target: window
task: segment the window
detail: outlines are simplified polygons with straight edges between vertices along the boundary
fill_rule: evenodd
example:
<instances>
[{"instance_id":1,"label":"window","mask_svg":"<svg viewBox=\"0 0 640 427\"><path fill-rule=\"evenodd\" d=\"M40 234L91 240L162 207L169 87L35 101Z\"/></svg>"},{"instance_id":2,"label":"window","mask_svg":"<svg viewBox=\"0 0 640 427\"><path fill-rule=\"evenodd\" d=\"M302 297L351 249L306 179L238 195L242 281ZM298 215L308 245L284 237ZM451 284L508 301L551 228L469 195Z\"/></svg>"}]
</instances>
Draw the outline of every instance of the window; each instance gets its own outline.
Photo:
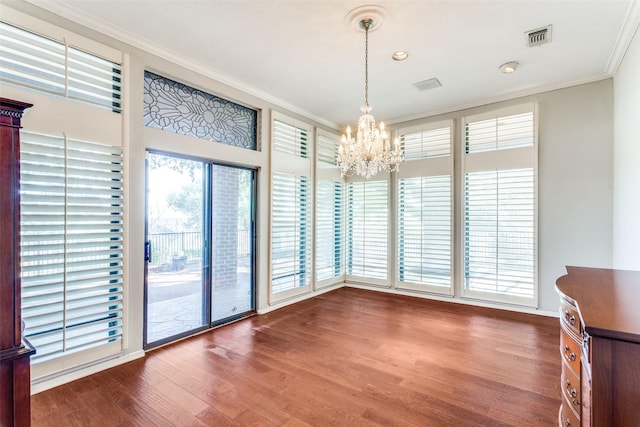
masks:
<instances>
[{"instance_id":1,"label":"window","mask_svg":"<svg viewBox=\"0 0 640 427\"><path fill-rule=\"evenodd\" d=\"M22 87L30 88L76 100L116 112L122 112L122 74L121 65L114 61L105 59L72 46L67 43L39 35L4 22L0 22L0 42L2 48L0 55L0 80Z\"/></svg>"},{"instance_id":2,"label":"window","mask_svg":"<svg viewBox=\"0 0 640 427\"><path fill-rule=\"evenodd\" d=\"M271 194L271 293L272 301L298 294L311 289L312 241L312 197L313 191L311 171L311 163L310 126L306 124L274 112L272 120L272 171Z\"/></svg>"},{"instance_id":3,"label":"window","mask_svg":"<svg viewBox=\"0 0 640 427\"><path fill-rule=\"evenodd\" d=\"M126 333L124 310L126 290L124 250L125 242L125 192L123 126L124 98L122 94L122 52L10 9L4 9L0 26L0 78L3 96L28 102L34 105L25 116L21 140L21 307L26 335L38 350L31 360L31 378L36 381L76 366L85 366L123 352ZM29 29L22 29L22 23L28 23Z\"/></svg>"},{"instance_id":4,"label":"window","mask_svg":"<svg viewBox=\"0 0 640 427\"><path fill-rule=\"evenodd\" d=\"M381 180L355 181L347 184L347 199L348 204L347 223L348 242L347 261L347 274L350 280L365 281L369 283L387 285L388 279L388 180ZM378 177L385 176L380 173Z\"/></svg>"},{"instance_id":5,"label":"window","mask_svg":"<svg viewBox=\"0 0 640 427\"><path fill-rule=\"evenodd\" d=\"M319 130L316 137L317 145L317 162L316 175L317 179L316 202L316 288L325 284L331 284L343 278L345 271L345 216L346 186L342 180L340 172L336 166L336 156L339 140L337 136Z\"/></svg>"},{"instance_id":6,"label":"window","mask_svg":"<svg viewBox=\"0 0 640 427\"><path fill-rule=\"evenodd\" d=\"M465 133L464 150L464 251L463 270L464 274L463 295L478 298L535 306L537 299L537 246L536 191L537 151L535 109L532 105L466 118L464 128Z\"/></svg>"},{"instance_id":7,"label":"window","mask_svg":"<svg viewBox=\"0 0 640 427\"><path fill-rule=\"evenodd\" d=\"M32 360L36 362L94 347L113 343L120 348L122 336L123 298L123 156L121 147L26 132L22 132L21 144L21 225L22 317L26 325L25 335L38 350Z\"/></svg>"},{"instance_id":8,"label":"window","mask_svg":"<svg viewBox=\"0 0 640 427\"><path fill-rule=\"evenodd\" d=\"M144 77L144 125L166 131L242 148L253 150L257 150L257 111L153 73L145 70Z\"/></svg>"},{"instance_id":9,"label":"window","mask_svg":"<svg viewBox=\"0 0 640 427\"><path fill-rule=\"evenodd\" d=\"M402 288L452 294L452 187L451 124L447 122L399 130L400 137L406 160L399 172L397 181L398 189L398 287Z\"/></svg>"}]
</instances>

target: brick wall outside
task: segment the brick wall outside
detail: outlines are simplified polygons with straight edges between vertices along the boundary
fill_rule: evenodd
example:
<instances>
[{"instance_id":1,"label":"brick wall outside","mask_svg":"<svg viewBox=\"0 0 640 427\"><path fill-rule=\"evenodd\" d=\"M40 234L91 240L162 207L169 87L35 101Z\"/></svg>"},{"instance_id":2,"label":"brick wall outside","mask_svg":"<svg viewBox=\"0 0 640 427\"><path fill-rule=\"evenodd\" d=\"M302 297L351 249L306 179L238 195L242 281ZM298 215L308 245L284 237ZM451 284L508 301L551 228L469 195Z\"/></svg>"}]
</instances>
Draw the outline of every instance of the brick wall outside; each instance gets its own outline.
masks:
<instances>
[{"instance_id":1,"label":"brick wall outside","mask_svg":"<svg viewBox=\"0 0 640 427\"><path fill-rule=\"evenodd\" d=\"M213 236L212 261L212 280L214 288L223 288L237 285L238 243L238 203L239 175L242 171L234 168L214 165L212 173L212 232Z\"/></svg>"}]
</instances>

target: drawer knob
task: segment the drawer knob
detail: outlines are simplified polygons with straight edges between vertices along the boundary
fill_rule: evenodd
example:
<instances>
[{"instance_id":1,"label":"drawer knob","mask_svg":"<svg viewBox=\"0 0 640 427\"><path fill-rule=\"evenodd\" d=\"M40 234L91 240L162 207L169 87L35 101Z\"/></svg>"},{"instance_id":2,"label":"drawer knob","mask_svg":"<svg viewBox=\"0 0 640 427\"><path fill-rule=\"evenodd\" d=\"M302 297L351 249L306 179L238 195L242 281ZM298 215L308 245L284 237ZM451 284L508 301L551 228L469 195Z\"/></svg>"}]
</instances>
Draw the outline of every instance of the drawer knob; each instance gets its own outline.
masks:
<instances>
[{"instance_id":1,"label":"drawer knob","mask_svg":"<svg viewBox=\"0 0 640 427\"><path fill-rule=\"evenodd\" d=\"M565 419L564 424L565 427L570 427L571 425L570 419L566 418L568 419Z\"/></svg>"},{"instance_id":2,"label":"drawer knob","mask_svg":"<svg viewBox=\"0 0 640 427\"><path fill-rule=\"evenodd\" d=\"M576 320L575 316L571 315L571 313L567 310L565 310L565 318L571 325L575 325Z\"/></svg>"},{"instance_id":3,"label":"drawer knob","mask_svg":"<svg viewBox=\"0 0 640 427\"><path fill-rule=\"evenodd\" d=\"M565 353L565 357L566 357L571 361L575 361L577 356L576 355L573 351L572 353L571 350L569 346L567 345L565 345L564 349Z\"/></svg>"}]
</instances>

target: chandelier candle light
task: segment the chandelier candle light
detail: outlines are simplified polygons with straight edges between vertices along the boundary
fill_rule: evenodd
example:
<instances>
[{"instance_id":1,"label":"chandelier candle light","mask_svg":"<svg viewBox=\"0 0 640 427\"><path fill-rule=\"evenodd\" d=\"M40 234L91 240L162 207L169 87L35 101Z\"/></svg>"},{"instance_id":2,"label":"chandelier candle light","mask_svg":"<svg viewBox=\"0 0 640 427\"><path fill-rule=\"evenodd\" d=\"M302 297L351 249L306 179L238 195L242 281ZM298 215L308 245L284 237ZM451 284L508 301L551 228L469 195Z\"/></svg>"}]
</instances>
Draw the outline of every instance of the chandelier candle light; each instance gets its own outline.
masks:
<instances>
[{"instance_id":1,"label":"chandelier candle light","mask_svg":"<svg viewBox=\"0 0 640 427\"><path fill-rule=\"evenodd\" d=\"M365 30L365 105L360 108L364 114L359 118L357 133L354 139L351 133L351 128L347 126L346 133L342 137L337 160L342 176L359 175L367 179L372 177L381 171L390 172L398 172L399 164L403 161L404 155L400 149L399 138L395 139L392 148L389 135L385 129L382 121L377 129L375 119L370 113L372 109L368 101L368 31L376 24L372 18L364 18L359 23L360 27Z\"/></svg>"}]
</instances>

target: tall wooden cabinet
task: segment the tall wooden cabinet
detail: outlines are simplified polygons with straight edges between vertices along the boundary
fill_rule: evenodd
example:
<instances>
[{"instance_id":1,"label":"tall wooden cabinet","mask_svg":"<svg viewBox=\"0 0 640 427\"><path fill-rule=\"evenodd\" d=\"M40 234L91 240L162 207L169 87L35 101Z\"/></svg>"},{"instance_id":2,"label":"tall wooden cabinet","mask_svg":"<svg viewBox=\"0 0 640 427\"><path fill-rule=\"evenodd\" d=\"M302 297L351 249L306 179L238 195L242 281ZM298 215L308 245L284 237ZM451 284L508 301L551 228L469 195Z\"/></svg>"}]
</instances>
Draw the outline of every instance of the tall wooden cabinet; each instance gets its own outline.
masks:
<instances>
[{"instance_id":1,"label":"tall wooden cabinet","mask_svg":"<svg viewBox=\"0 0 640 427\"><path fill-rule=\"evenodd\" d=\"M584 426L605 427L640 427L640 272L576 267L567 267L568 274L559 278L555 284L560 297L560 350L562 361L561 385L563 397L557 423L564 427Z\"/></svg>"},{"instance_id":2,"label":"tall wooden cabinet","mask_svg":"<svg viewBox=\"0 0 640 427\"><path fill-rule=\"evenodd\" d=\"M20 199L19 190L20 168L20 124L24 110L33 105L0 97L0 276L0 426L30 426L30 356L35 351L22 336L20 278Z\"/></svg>"}]
</instances>

